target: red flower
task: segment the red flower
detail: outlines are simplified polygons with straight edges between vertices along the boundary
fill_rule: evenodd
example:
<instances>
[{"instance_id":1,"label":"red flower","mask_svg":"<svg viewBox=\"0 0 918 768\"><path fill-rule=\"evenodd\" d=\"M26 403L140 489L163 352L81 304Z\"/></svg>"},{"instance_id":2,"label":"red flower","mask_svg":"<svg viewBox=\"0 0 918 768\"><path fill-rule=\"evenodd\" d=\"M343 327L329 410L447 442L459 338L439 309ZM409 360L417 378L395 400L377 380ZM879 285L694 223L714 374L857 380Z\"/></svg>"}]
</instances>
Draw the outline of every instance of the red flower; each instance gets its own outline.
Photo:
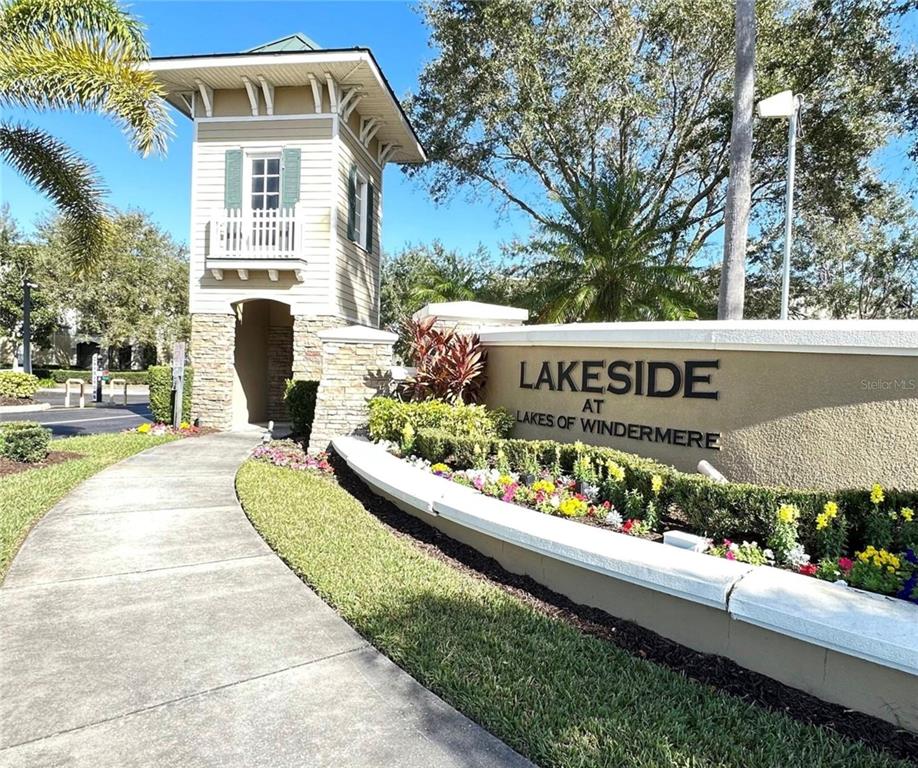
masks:
<instances>
[{"instance_id":1,"label":"red flower","mask_svg":"<svg viewBox=\"0 0 918 768\"><path fill-rule=\"evenodd\" d=\"M634 524L634 519L629 519L624 522L621 529L624 534L629 533Z\"/></svg>"},{"instance_id":2,"label":"red flower","mask_svg":"<svg viewBox=\"0 0 918 768\"><path fill-rule=\"evenodd\" d=\"M810 576L814 576L817 571L817 565L811 563L800 566L798 572L804 575Z\"/></svg>"},{"instance_id":3,"label":"red flower","mask_svg":"<svg viewBox=\"0 0 918 768\"><path fill-rule=\"evenodd\" d=\"M851 570L854 564L852 559L845 557L841 557L838 561L838 566L841 571L846 574Z\"/></svg>"}]
</instances>

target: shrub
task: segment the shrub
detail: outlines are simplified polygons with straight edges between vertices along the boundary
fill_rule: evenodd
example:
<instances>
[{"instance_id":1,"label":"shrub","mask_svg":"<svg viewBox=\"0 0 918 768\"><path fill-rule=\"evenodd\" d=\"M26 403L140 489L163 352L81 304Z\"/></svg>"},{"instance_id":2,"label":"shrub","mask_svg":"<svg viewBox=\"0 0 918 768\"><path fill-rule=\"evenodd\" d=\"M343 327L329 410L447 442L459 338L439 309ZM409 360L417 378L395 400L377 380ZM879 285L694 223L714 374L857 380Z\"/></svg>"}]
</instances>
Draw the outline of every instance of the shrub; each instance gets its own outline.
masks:
<instances>
[{"instance_id":1,"label":"shrub","mask_svg":"<svg viewBox=\"0 0 918 768\"><path fill-rule=\"evenodd\" d=\"M34 375L21 372L7 371L0 371L0 398L20 399L24 400L31 399L39 388L40 383L38 377Z\"/></svg>"},{"instance_id":2,"label":"shrub","mask_svg":"<svg viewBox=\"0 0 918 768\"><path fill-rule=\"evenodd\" d=\"M150 406L154 422L171 423L173 419L172 390L172 366L151 366L147 371L150 390ZM189 422L192 418L191 407L191 396L193 377L193 370L186 366L184 376L184 387L182 403L182 419Z\"/></svg>"},{"instance_id":3,"label":"shrub","mask_svg":"<svg viewBox=\"0 0 918 768\"><path fill-rule=\"evenodd\" d=\"M435 327L437 317L429 317L419 321L408 319L403 326L403 335L408 338L409 356L416 369L415 377L400 385L400 393L411 400L422 401L432 398L444 400L454 403L476 403L480 401L485 379L487 354L477 335L457 333L453 330L442 330Z\"/></svg>"},{"instance_id":4,"label":"shrub","mask_svg":"<svg viewBox=\"0 0 918 768\"><path fill-rule=\"evenodd\" d=\"M42 461L47 457L51 438L51 431L36 422L8 422L0 424L0 455L15 461L32 463Z\"/></svg>"},{"instance_id":5,"label":"shrub","mask_svg":"<svg viewBox=\"0 0 918 768\"><path fill-rule=\"evenodd\" d=\"M454 405L435 400L412 403L389 398L379 397L369 401L369 431L373 439L401 443L405 426L409 423L416 434L423 429L441 429L457 437L467 436L506 437L514 425L512 415L501 409L492 410L482 405Z\"/></svg>"},{"instance_id":6,"label":"shrub","mask_svg":"<svg viewBox=\"0 0 918 768\"><path fill-rule=\"evenodd\" d=\"M292 422L293 433L308 441L310 435L315 413L317 393L319 382L307 380L286 380L284 399Z\"/></svg>"},{"instance_id":7,"label":"shrub","mask_svg":"<svg viewBox=\"0 0 918 768\"><path fill-rule=\"evenodd\" d=\"M896 525L897 537L906 541L916 536L912 510L918 508L918 491L886 489L883 508L871 502L872 488L846 489L836 491L804 490L736 483L720 484L700 475L685 473L647 458L610 448L542 441L500 439L500 435L462 437L449 427L420 427L415 438L415 452L431 462L445 462L457 470L477 467L481 457L495 457L499 449L513 472L531 472L533 458L539 466L570 474L579 455L607 470L610 461L621 473L621 481L608 477L602 483L602 493L618 507L628 507L628 501L653 500L656 508L688 529L715 539L768 541L776 532L777 514L782 505L792 505L799 513L799 541L817 561L839 550L860 551L870 543L871 532L879 526L875 518L890 519L889 510L909 509L909 520L901 519ZM835 502L847 525L845 542L831 541L831 551L815 522L830 500Z\"/></svg>"},{"instance_id":8,"label":"shrub","mask_svg":"<svg viewBox=\"0 0 918 768\"><path fill-rule=\"evenodd\" d=\"M72 378L79 379L88 383L91 379L91 371L82 369L34 369L35 374L41 379L50 380L57 384L62 384ZM125 379L127 383L133 385L148 384L148 370L135 370L121 371L111 370L108 377Z\"/></svg>"}]
</instances>

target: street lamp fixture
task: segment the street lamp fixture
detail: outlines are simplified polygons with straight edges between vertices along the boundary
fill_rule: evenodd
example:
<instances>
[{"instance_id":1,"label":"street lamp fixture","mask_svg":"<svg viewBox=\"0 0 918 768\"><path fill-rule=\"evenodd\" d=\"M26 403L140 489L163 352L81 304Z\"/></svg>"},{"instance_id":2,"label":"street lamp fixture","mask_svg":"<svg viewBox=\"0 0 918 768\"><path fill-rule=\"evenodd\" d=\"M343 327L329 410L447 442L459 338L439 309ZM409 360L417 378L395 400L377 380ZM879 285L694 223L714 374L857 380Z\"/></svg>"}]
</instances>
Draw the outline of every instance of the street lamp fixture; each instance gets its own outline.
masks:
<instances>
[{"instance_id":1,"label":"street lamp fixture","mask_svg":"<svg viewBox=\"0 0 918 768\"><path fill-rule=\"evenodd\" d=\"M789 118L787 182L786 187L784 252L781 309L781 320L788 320L793 210L793 199L795 164L795 151L797 128L797 120L803 97L794 94L790 89L758 101L757 110L759 117L767 119Z\"/></svg>"}]
</instances>

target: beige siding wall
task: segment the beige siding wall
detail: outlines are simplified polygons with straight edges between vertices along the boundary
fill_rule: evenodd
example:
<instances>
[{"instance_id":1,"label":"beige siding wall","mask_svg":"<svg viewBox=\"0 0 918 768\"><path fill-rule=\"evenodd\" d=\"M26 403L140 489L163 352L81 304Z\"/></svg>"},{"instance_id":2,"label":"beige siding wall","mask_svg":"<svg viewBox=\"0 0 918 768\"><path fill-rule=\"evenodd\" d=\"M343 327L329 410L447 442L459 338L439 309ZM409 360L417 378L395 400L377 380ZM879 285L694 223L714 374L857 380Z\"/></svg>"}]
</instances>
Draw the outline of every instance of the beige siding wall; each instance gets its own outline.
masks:
<instances>
[{"instance_id":1,"label":"beige siding wall","mask_svg":"<svg viewBox=\"0 0 918 768\"><path fill-rule=\"evenodd\" d=\"M229 303L252 298L270 298L291 304L294 314L327 314L331 309L330 217L332 194L332 118L199 122L193 150L191 260L191 312L196 313L230 312ZM224 170L226 150L240 148L247 152L265 151L295 146L301 150L300 206L305 210L306 226L305 257L308 264L304 283L296 282L292 272L281 273L279 282L271 282L264 272L251 272L249 281L241 281L235 272L226 271L223 281L216 281L205 268L210 216L224 206ZM221 98L215 97L215 106L219 106L224 96L226 108L239 109L241 96L248 102L244 92L217 92Z\"/></svg>"},{"instance_id":2,"label":"beige siding wall","mask_svg":"<svg viewBox=\"0 0 918 768\"><path fill-rule=\"evenodd\" d=\"M378 289L380 258L380 244L382 209L382 182L380 170L367 152L346 128L342 127L339 138L338 168L337 239L337 299L338 311L349 320L376 327L378 323ZM355 162L361 174L371 180L376 189L372 249L369 253L347 238L348 190L348 177L351 167ZM354 114L351 121L359 126L359 118Z\"/></svg>"}]
</instances>

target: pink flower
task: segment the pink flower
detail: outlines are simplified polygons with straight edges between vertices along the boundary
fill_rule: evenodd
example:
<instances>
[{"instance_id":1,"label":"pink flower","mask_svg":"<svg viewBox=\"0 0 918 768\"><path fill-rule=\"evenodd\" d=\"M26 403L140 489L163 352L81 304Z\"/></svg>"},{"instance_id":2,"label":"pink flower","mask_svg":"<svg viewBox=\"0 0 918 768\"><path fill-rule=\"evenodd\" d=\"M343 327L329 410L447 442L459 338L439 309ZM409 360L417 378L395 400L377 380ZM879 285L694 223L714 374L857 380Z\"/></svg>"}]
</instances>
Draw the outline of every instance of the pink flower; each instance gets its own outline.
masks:
<instances>
[{"instance_id":1,"label":"pink flower","mask_svg":"<svg viewBox=\"0 0 918 768\"><path fill-rule=\"evenodd\" d=\"M505 490L501 499L505 502L512 502L515 495L518 486L514 483L509 484L511 485L506 486Z\"/></svg>"},{"instance_id":2,"label":"pink flower","mask_svg":"<svg viewBox=\"0 0 918 768\"><path fill-rule=\"evenodd\" d=\"M725 553L725 558L729 560L734 560L736 559L736 555L733 551L728 549Z\"/></svg>"},{"instance_id":3,"label":"pink flower","mask_svg":"<svg viewBox=\"0 0 918 768\"><path fill-rule=\"evenodd\" d=\"M732 541L730 540L725 538L723 541L723 545L724 547L729 549L730 545L731 547Z\"/></svg>"},{"instance_id":4,"label":"pink flower","mask_svg":"<svg viewBox=\"0 0 918 768\"><path fill-rule=\"evenodd\" d=\"M838 566L841 571L847 574L852 568L854 564L852 559L845 557L841 557L838 561Z\"/></svg>"}]
</instances>

